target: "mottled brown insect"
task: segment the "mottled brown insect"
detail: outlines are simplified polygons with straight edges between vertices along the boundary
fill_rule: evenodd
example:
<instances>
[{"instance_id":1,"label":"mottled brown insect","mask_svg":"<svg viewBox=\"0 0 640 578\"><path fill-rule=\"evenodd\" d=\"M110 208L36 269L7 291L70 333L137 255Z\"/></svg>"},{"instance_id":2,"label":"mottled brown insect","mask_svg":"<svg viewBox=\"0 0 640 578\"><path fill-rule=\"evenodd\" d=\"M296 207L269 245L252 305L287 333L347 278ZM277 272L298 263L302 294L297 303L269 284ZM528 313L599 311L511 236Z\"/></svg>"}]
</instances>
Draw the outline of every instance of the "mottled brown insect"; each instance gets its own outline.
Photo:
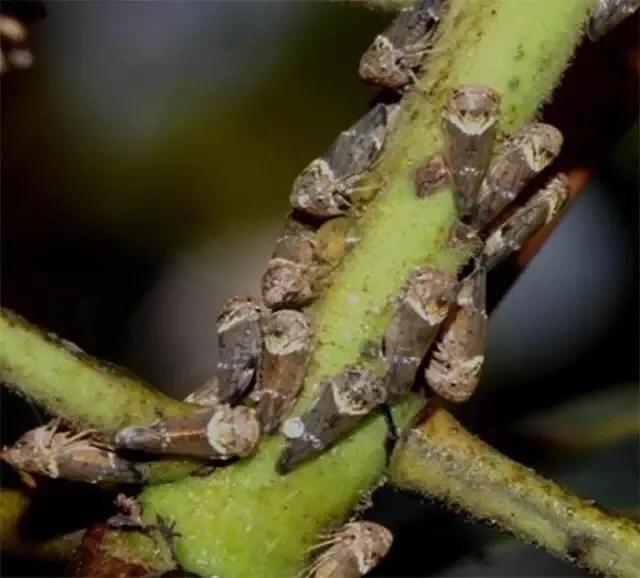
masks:
<instances>
[{"instance_id":1,"label":"mottled brown insect","mask_svg":"<svg viewBox=\"0 0 640 578\"><path fill-rule=\"evenodd\" d=\"M265 305L271 309L277 309L287 307L300 307L309 302L314 296L313 286L315 271L313 265L306 265L282 258L273 258L269 260L261 283L262 295Z\"/></svg>"},{"instance_id":2,"label":"mottled brown insect","mask_svg":"<svg viewBox=\"0 0 640 578\"><path fill-rule=\"evenodd\" d=\"M320 384L318 396L308 409L302 416L288 419L282 424L282 432L287 437L287 442L278 462L277 469L282 474L289 472L294 466L311 456L315 455L349 431L374 409L387 401L387 393L383 381L372 371L362 366L349 365L339 374L326 379Z\"/></svg>"},{"instance_id":3,"label":"mottled brown insect","mask_svg":"<svg viewBox=\"0 0 640 578\"><path fill-rule=\"evenodd\" d=\"M118 483L142 483L142 477L133 463L115 454L110 447L91 438L91 430L78 433L59 431L59 421L55 420L50 423L27 432L11 447L3 448L0 457L19 471L46 476L52 478L60 478L91 483L105 482Z\"/></svg>"},{"instance_id":4,"label":"mottled brown insect","mask_svg":"<svg viewBox=\"0 0 640 578\"><path fill-rule=\"evenodd\" d=\"M550 124L533 123L526 126L505 142L482 183L472 219L472 226L479 231L492 221L507 205L511 203L522 190L528 181L549 165L559 153L563 140L561 132Z\"/></svg>"},{"instance_id":5,"label":"mottled brown insect","mask_svg":"<svg viewBox=\"0 0 640 578\"><path fill-rule=\"evenodd\" d=\"M418 197L423 198L430 196L442 188L448 186L451 181L451 173L442 155L436 154L428 159L416 172L414 181L416 189L416 193Z\"/></svg>"},{"instance_id":6,"label":"mottled brown insect","mask_svg":"<svg viewBox=\"0 0 640 578\"><path fill-rule=\"evenodd\" d=\"M279 426L282 417L295 401L302 385L312 346L313 334L311 326L303 313L292 310L280 310L267 316L264 325L264 343L258 384L250 397L257 401L256 412L264 432L271 433Z\"/></svg>"},{"instance_id":7,"label":"mottled brown insect","mask_svg":"<svg viewBox=\"0 0 640 578\"><path fill-rule=\"evenodd\" d=\"M316 218L328 218L348 214L352 208L352 196L357 189L356 184L358 180L373 164L382 150L386 136L397 106L378 104L348 130L342 132L327 153L311 162L294 181L292 193L290 198L293 208Z\"/></svg>"},{"instance_id":8,"label":"mottled brown insect","mask_svg":"<svg viewBox=\"0 0 640 578\"><path fill-rule=\"evenodd\" d=\"M480 85L464 85L453 89L442 112L442 128L444 140L444 156L451 172L454 184L456 204L460 218L469 215L476 203L479 188L490 162L498 125L500 98L497 92L489 87Z\"/></svg>"},{"instance_id":9,"label":"mottled brown insect","mask_svg":"<svg viewBox=\"0 0 640 578\"><path fill-rule=\"evenodd\" d=\"M261 329L261 321L262 309L252 298L241 298L235 297L228 300L223 306L217 320L218 343L217 382L219 389L219 402L226 402L236 400L244 394L252 383L255 375L262 344ZM214 386L213 380L209 385Z\"/></svg>"},{"instance_id":10,"label":"mottled brown insect","mask_svg":"<svg viewBox=\"0 0 640 578\"><path fill-rule=\"evenodd\" d=\"M540 228L552 220L558 213L567 201L569 193L569 180L567 176L561 173L554 177L546 187L534 194L528 202L511 216L487 238L481 257L482 264L487 270L491 270L512 253L519 250L524 242Z\"/></svg>"},{"instance_id":11,"label":"mottled brown insect","mask_svg":"<svg viewBox=\"0 0 640 578\"><path fill-rule=\"evenodd\" d=\"M386 556L393 542L393 536L388 529L376 523L366 521L348 522L337 532L331 535L324 541L317 545L314 549L325 548L312 564L305 574L305 578L360 578L372 570Z\"/></svg>"},{"instance_id":12,"label":"mottled brown insect","mask_svg":"<svg viewBox=\"0 0 640 578\"><path fill-rule=\"evenodd\" d=\"M595 6L591 15L587 28L587 33L590 39L594 41L597 40L611 31L624 20L640 8L640 0L596 0Z\"/></svg>"},{"instance_id":13,"label":"mottled brown insect","mask_svg":"<svg viewBox=\"0 0 640 578\"><path fill-rule=\"evenodd\" d=\"M133 426L122 429L116 435L115 442L118 447L158 454L165 454L225 460L235 457L243 457L249 455L257 444L260 434L260 427L253 409L243 406L231 407L225 403L216 406L197 410L187 415L174 417L158 421L146 427Z\"/></svg>"},{"instance_id":14,"label":"mottled brown insect","mask_svg":"<svg viewBox=\"0 0 640 578\"><path fill-rule=\"evenodd\" d=\"M402 291L396 304L392 319L384 335L384 355L388 367L386 380L389 396L392 400L407 393L414 382L417 370L426 352L438 333L441 324L448 312L451 302L455 299L457 284L456 276L436 269L426 268L417 271L412 275Z\"/></svg>"},{"instance_id":15,"label":"mottled brown insect","mask_svg":"<svg viewBox=\"0 0 640 578\"><path fill-rule=\"evenodd\" d=\"M462 281L456 300L456 307L445 325L425 372L427 382L433 390L447 400L459 403L467 400L476 389L484 359L484 349L487 319L486 308L486 270L480 266Z\"/></svg>"},{"instance_id":16,"label":"mottled brown insect","mask_svg":"<svg viewBox=\"0 0 640 578\"><path fill-rule=\"evenodd\" d=\"M310 264L313 262L316 245L315 233L314 229L289 217L281 233L276 242L274 250L272 254L272 258L280 258L287 259L294 262L304 264Z\"/></svg>"},{"instance_id":17,"label":"mottled brown insect","mask_svg":"<svg viewBox=\"0 0 640 578\"><path fill-rule=\"evenodd\" d=\"M395 89L401 89L415 81L415 73L420 67L423 59L430 47L433 34L441 16L442 0L421 0L414 5L403 10L383 33L378 35L372 44L362 56L359 67L359 74L364 81L375 85Z\"/></svg>"}]
</instances>

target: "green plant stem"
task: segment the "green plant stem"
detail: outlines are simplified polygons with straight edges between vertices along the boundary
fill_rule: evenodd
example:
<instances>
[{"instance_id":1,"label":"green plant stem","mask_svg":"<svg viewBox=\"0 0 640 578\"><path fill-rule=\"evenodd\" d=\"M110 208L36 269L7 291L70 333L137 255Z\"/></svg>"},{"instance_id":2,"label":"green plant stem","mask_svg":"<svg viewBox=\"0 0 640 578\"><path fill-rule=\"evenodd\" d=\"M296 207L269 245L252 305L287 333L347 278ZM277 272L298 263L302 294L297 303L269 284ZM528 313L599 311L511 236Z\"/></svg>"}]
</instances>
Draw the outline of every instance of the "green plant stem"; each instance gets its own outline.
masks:
<instances>
[{"instance_id":1,"label":"green plant stem","mask_svg":"<svg viewBox=\"0 0 640 578\"><path fill-rule=\"evenodd\" d=\"M363 344L370 340L378 341L389 319L391 301L413 268L425 264L455 270L463 258L447 248L447 239L456 219L450 190L441 192L426 199L416 198L412 182L416 166L441 149L440 110L450 88L470 81L490 85L502 95L502 128L510 132L534 117L540 104L549 97L572 54L593 0L455 0L445 14L422 78L414 91L403 99L402 108L381 160L365 181L380 190L377 198L358 224L358 243L335 274L331 287L309 311L316 326L317 344L297 412L302 411L313 397L320 380L357 360ZM317 534L343 524L361 495L380 479L385 467L384 437L387 429L381 417L372 417L347 439L285 477L278 476L273 467L283 443L279 436L266 440L255 457L227 467L206 478L190 478L146 489L140 496L146 518L152 523L157 513L177 525L176 555L187 571L233 578L254 577L258 567L262 578L294 577L304 568L307 549L317 541ZM415 411L420 402L411 399L395 410L401 425ZM24 387L17 375L15 381L27 394L34 383Z\"/></svg>"},{"instance_id":2,"label":"green plant stem","mask_svg":"<svg viewBox=\"0 0 640 578\"><path fill-rule=\"evenodd\" d=\"M0 312L0 380L16 391L28 396L51 414L60 416L79 429L95 428L106 434L111 434L132 423L147 422L192 410L192 406L172 399L155 390L124 370L91 357L72 344L39 330L14 313L4 309Z\"/></svg>"},{"instance_id":3,"label":"green plant stem","mask_svg":"<svg viewBox=\"0 0 640 578\"><path fill-rule=\"evenodd\" d=\"M390 467L391 481L400 488L409 489L440 500L457 509L461 508L475 517L484 519L514 533L519 539L537 544L557 556L571 561L607 576L630 578L636 576L640 565L640 527L632 521L606 514L591 503L579 498L501 454L469 433L447 412L439 408L429 412L423 422L411 430L396 448Z\"/></svg>"},{"instance_id":4,"label":"green plant stem","mask_svg":"<svg viewBox=\"0 0 640 578\"><path fill-rule=\"evenodd\" d=\"M81 539L83 531L79 531L39 540L31 540L25 537L19 528L21 519L29 507L30 500L27 495L18 490L2 489L0 493L0 543L3 553L5 553L27 558L47 561L64 562L68 560Z\"/></svg>"},{"instance_id":5,"label":"green plant stem","mask_svg":"<svg viewBox=\"0 0 640 578\"><path fill-rule=\"evenodd\" d=\"M119 429L128 425L147 423L165 417L194 410L192 406L172 399L153 389L138 378L122 369L91 357L72 344L42 331L8 310L2 309L0 313L0 381L17 392L30 398L51 414L61 416L77 430L96 429L108 438ZM185 460L160 460L139 465L143 477L147 483L164 483L178 479L201 467L202 463Z\"/></svg>"}]
</instances>

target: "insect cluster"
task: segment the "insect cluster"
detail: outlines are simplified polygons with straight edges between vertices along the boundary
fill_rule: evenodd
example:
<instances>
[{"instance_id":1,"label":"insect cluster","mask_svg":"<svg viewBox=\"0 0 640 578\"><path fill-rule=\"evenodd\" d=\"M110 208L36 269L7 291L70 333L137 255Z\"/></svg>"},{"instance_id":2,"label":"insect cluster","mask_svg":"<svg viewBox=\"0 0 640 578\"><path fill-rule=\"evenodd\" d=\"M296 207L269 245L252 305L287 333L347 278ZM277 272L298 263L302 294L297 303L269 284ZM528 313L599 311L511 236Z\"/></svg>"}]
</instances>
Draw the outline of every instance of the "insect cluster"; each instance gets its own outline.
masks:
<instances>
[{"instance_id":1,"label":"insect cluster","mask_svg":"<svg viewBox=\"0 0 640 578\"><path fill-rule=\"evenodd\" d=\"M556 215L568 197L568 179L560 174L509 217L500 221L500 216L530 180L548 166L560 151L562 136L556 128L542 123L532 123L502 141L492 161L499 115L499 95L489 87L469 85L459 87L451 92L442 114L443 152L427 160L415 173L416 194L423 199L444 186L453 188L460 221L452 236L451 243L467 242L477 248L463 276L429 267L420 268L410 275L393 306L393 313L379 349L385 371L382 377L362 365L349 366L320 384L319 393L305 413L285 421L282 430L288 440L277 467L284 474L300 462L318 453L352 429L374 409L405 396L414 386L418 372L424 361L426 383L443 398L455 402L466 401L475 390L482 365L487 318L485 302L486 273L519 248L527 238Z\"/></svg>"},{"instance_id":2,"label":"insect cluster","mask_svg":"<svg viewBox=\"0 0 640 578\"><path fill-rule=\"evenodd\" d=\"M13 447L4 449L1 457L22 472L94 482L142 483L135 462L120 456L119 450L214 460L216 464L252 454L262 434L283 433L286 442L276 467L282 475L337 441L378 408L402 398L421 380L446 401L465 402L476 389L483 362L487 318L485 298L487 273L520 247L531 235L554 218L568 198L568 178L560 173L509 215L509 207L532 179L544 170L559 153L563 139L558 129L543 123L530 123L512 135L499 135L500 97L490 86L466 85L452 89L442 111L442 150L425 161L415 172L415 195L424 200L445 187L453 191L459 219L449 242L473 248L469 261L458 274L426 266L412 272L391 306L391 319L379 344L361 357L374 357L380 372L371 363L351 364L319 384L317 395L302 415L284 419L294 404L302 386L314 341L313 322L305 308L320 293L330 274L353 243L352 224L377 192L365 177L382 152L399 104L377 104L349 129L342 132L326 153L311 162L294 181L290 199L292 210L262 277L262 300L233 297L225 303L217 319L219 358L214 376L185 399L195 407L191 413L120 430L109 445L96 441L88 431L77 434L58 431L58 422L27 432ZM397 91L399 97L411 89L430 46L445 3L438 0L423 0L403 11L362 56L359 73L366 82ZM307 570L309 578L341 578L363 576L385 555L393 540L388 530L370 522L352 521L320 545L324 550ZM601 0L590 24L591 35L599 35L632 2Z\"/></svg>"}]
</instances>

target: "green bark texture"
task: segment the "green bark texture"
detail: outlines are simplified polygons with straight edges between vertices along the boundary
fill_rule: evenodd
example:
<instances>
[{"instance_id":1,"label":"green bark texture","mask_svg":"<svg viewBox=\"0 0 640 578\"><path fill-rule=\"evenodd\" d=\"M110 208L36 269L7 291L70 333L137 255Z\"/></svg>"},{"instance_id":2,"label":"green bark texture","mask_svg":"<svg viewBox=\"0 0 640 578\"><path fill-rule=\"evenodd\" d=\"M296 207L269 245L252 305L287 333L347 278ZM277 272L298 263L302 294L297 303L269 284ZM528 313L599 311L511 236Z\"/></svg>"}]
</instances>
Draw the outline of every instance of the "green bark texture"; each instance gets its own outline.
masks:
<instances>
[{"instance_id":1,"label":"green bark texture","mask_svg":"<svg viewBox=\"0 0 640 578\"><path fill-rule=\"evenodd\" d=\"M0 314L0 380L18 392L27 395L50 414L60 416L78 429L97 429L108 436L133 422L148 422L192 410L192 406L172 399L144 384L140 379L120 368L100 361L86 354L74 345L37 329L20 317L3 308Z\"/></svg>"},{"instance_id":2,"label":"green bark texture","mask_svg":"<svg viewBox=\"0 0 640 578\"><path fill-rule=\"evenodd\" d=\"M535 543L557 556L571 561L606 576L621 578L632 578L638 575L640 564L640 528L637 523L602 511L591 503L569 493L557 485L535 474L532 470L510 460L466 431L455 419L442 409L437 409L430 413L420 426L412 429L394 453L390 469L391 480L398 487L424 493L443 501L453 508L462 509L512 532L523 541Z\"/></svg>"}]
</instances>

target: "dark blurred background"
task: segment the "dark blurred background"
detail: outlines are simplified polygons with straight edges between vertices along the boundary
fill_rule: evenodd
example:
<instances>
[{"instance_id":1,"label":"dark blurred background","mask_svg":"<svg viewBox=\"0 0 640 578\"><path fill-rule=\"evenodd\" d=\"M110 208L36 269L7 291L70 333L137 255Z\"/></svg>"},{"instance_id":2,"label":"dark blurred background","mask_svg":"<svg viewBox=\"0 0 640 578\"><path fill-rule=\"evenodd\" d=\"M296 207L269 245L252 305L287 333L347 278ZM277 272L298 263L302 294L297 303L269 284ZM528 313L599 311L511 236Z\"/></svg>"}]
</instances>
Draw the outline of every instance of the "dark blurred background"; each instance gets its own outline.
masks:
<instances>
[{"instance_id":1,"label":"dark blurred background","mask_svg":"<svg viewBox=\"0 0 640 578\"><path fill-rule=\"evenodd\" d=\"M391 16L358 5L323 2L242 2L92 2L2 3L2 11L28 15L33 67L4 75L1 82L2 304L98 356L126 366L170 394L180 398L210 375L215 365L215 319L220 302L232 293L257 294L258 279L288 206L288 192L296 173L364 110L374 94L357 80L358 56ZM468 427L507 453L606 507L635 518L639 509L638 394L638 228L637 17L597 45L583 46L547 114L567 135L565 167L588 167L593 177L539 254L505 295L514 277L512 262L496 278L494 296L502 296L491 318L486 368L479 393L457 413ZM397 538L391 554L376 576L581 576L581 572L492 529L418 499L382 489L371 516L391 526ZM44 416L3 390L2 442L9 443ZM5 558L5 574L47 575L49 568ZM6 485L16 481L3 469Z\"/></svg>"}]
</instances>

